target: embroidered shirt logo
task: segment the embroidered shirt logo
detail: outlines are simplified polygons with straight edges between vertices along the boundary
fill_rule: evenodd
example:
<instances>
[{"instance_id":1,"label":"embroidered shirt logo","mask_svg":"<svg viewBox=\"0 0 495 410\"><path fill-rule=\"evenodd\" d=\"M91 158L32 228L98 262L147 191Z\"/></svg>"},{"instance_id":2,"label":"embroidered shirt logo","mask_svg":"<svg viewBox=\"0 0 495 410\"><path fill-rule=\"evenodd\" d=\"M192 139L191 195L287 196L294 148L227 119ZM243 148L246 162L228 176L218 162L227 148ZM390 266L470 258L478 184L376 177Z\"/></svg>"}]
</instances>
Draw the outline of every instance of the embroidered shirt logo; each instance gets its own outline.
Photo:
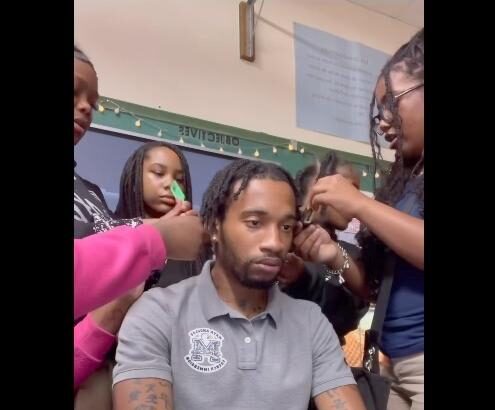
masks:
<instances>
[{"instance_id":1,"label":"embroidered shirt logo","mask_svg":"<svg viewBox=\"0 0 495 410\"><path fill-rule=\"evenodd\" d=\"M191 368L202 373L212 373L221 369L227 364L227 360L222 355L221 349L224 338L221 334L214 330L209 328L197 328L189 332L191 348L188 355L183 358Z\"/></svg>"}]
</instances>

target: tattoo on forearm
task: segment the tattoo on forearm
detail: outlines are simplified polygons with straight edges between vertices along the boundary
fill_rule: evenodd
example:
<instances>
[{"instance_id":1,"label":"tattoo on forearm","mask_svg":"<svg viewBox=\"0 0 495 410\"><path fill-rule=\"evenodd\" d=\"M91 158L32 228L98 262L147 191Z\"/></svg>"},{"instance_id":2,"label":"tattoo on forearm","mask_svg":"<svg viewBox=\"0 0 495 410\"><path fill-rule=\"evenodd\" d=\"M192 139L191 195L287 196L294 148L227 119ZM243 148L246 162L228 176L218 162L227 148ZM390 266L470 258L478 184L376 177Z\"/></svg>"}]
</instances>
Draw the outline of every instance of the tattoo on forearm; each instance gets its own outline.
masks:
<instances>
[{"instance_id":1,"label":"tattoo on forearm","mask_svg":"<svg viewBox=\"0 0 495 410\"><path fill-rule=\"evenodd\" d=\"M161 393L159 399L164 401L165 403L165 408L168 409L169 409L170 402L169 399L168 395L164 393Z\"/></svg>"},{"instance_id":2,"label":"tattoo on forearm","mask_svg":"<svg viewBox=\"0 0 495 410\"><path fill-rule=\"evenodd\" d=\"M159 380L152 383L137 379L139 380L132 380L134 385L128 395L128 402L133 406L132 410L158 410L158 406L161 410L163 405L159 401L165 404L164 405L165 410L171 410L173 406L173 402L171 396L171 385L165 381Z\"/></svg>"},{"instance_id":3,"label":"tattoo on forearm","mask_svg":"<svg viewBox=\"0 0 495 410\"><path fill-rule=\"evenodd\" d=\"M349 407L346 406L346 402L340 398L338 394L331 390L325 392L332 401L333 408L336 410L345 410Z\"/></svg>"},{"instance_id":4,"label":"tattoo on forearm","mask_svg":"<svg viewBox=\"0 0 495 410\"><path fill-rule=\"evenodd\" d=\"M146 399L146 403L148 403L157 404L158 398L156 394L152 393L148 395Z\"/></svg>"},{"instance_id":5,"label":"tattoo on forearm","mask_svg":"<svg viewBox=\"0 0 495 410\"><path fill-rule=\"evenodd\" d=\"M129 395L129 402L136 401L138 400L141 393L141 392L137 390L133 390Z\"/></svg>"}]
</instances>

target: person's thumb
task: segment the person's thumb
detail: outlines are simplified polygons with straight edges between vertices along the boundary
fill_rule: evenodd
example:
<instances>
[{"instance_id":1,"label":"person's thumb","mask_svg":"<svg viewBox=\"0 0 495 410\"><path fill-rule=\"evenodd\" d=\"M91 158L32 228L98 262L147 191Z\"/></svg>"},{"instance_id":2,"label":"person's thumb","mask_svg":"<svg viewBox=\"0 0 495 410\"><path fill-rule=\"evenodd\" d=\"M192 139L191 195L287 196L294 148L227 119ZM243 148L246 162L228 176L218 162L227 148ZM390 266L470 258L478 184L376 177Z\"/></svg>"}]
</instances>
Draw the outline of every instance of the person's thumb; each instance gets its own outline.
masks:
<instances>
[{"instance_id":1,"label":"person's thumb","mask_svg":"<svg viewBox=\"0 0 495 410\"><path fill-rule=\"evenodd\" d=\"M177 199L175 205L167 214L166 213L167 217L176 216L180 215L183 211L183 205L182 201L178 200Z\"/></svg>"}]
</instances>

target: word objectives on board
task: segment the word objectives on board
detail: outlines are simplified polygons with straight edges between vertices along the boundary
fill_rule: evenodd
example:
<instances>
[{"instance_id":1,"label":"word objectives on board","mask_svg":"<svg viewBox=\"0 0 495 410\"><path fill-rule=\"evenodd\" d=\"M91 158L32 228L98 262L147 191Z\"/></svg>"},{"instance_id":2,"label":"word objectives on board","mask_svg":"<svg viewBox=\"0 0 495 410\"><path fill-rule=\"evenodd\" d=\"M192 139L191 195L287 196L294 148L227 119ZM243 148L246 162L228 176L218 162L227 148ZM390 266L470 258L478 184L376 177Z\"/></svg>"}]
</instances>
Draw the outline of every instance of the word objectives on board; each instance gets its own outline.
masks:
<instances>
[{"instance_id":1,"label":"word objectives on board","mask_svg":"<svg viewBox=\"0 0 495 410\"><path fill-rule=\"evenodd\" d=\"M225 145L229 145L237 147L240 143L239 138L223 134L208 131L187 126L179 126L179 136L184 137L191 137L198 140L205 141Z\"/></svg>"}]
</instances>

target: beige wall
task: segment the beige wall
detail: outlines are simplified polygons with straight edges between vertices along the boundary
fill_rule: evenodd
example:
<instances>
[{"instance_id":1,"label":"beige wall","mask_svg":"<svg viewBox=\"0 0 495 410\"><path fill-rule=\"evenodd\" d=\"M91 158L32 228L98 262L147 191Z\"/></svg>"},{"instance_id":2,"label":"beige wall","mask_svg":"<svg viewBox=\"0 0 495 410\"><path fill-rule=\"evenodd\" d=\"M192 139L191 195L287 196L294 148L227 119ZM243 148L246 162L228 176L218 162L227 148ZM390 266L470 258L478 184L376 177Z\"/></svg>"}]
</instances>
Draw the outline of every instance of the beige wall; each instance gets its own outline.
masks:
<instances>
[{"instance_id":1,"label":"beige wall","mask_svg":"<svg viewBox=\"0 0 495 410\"><path fill-rule=\"evenodd\" d=\"M239 59L238 0L85 0L75 2L75 40L93 60L98 72L101 94L143 105L225 124L369 156L369 145L298 128L295 124L295 85L294 48L292 36L294 21L391 53L409 38L418 29L342 0L265 0L256 33L256 62L249 63ZM392 159L391 152L386 151L386 159ZM257 0L256 11L260 8L261 0Z\"/></svg>"}]
</instances>

